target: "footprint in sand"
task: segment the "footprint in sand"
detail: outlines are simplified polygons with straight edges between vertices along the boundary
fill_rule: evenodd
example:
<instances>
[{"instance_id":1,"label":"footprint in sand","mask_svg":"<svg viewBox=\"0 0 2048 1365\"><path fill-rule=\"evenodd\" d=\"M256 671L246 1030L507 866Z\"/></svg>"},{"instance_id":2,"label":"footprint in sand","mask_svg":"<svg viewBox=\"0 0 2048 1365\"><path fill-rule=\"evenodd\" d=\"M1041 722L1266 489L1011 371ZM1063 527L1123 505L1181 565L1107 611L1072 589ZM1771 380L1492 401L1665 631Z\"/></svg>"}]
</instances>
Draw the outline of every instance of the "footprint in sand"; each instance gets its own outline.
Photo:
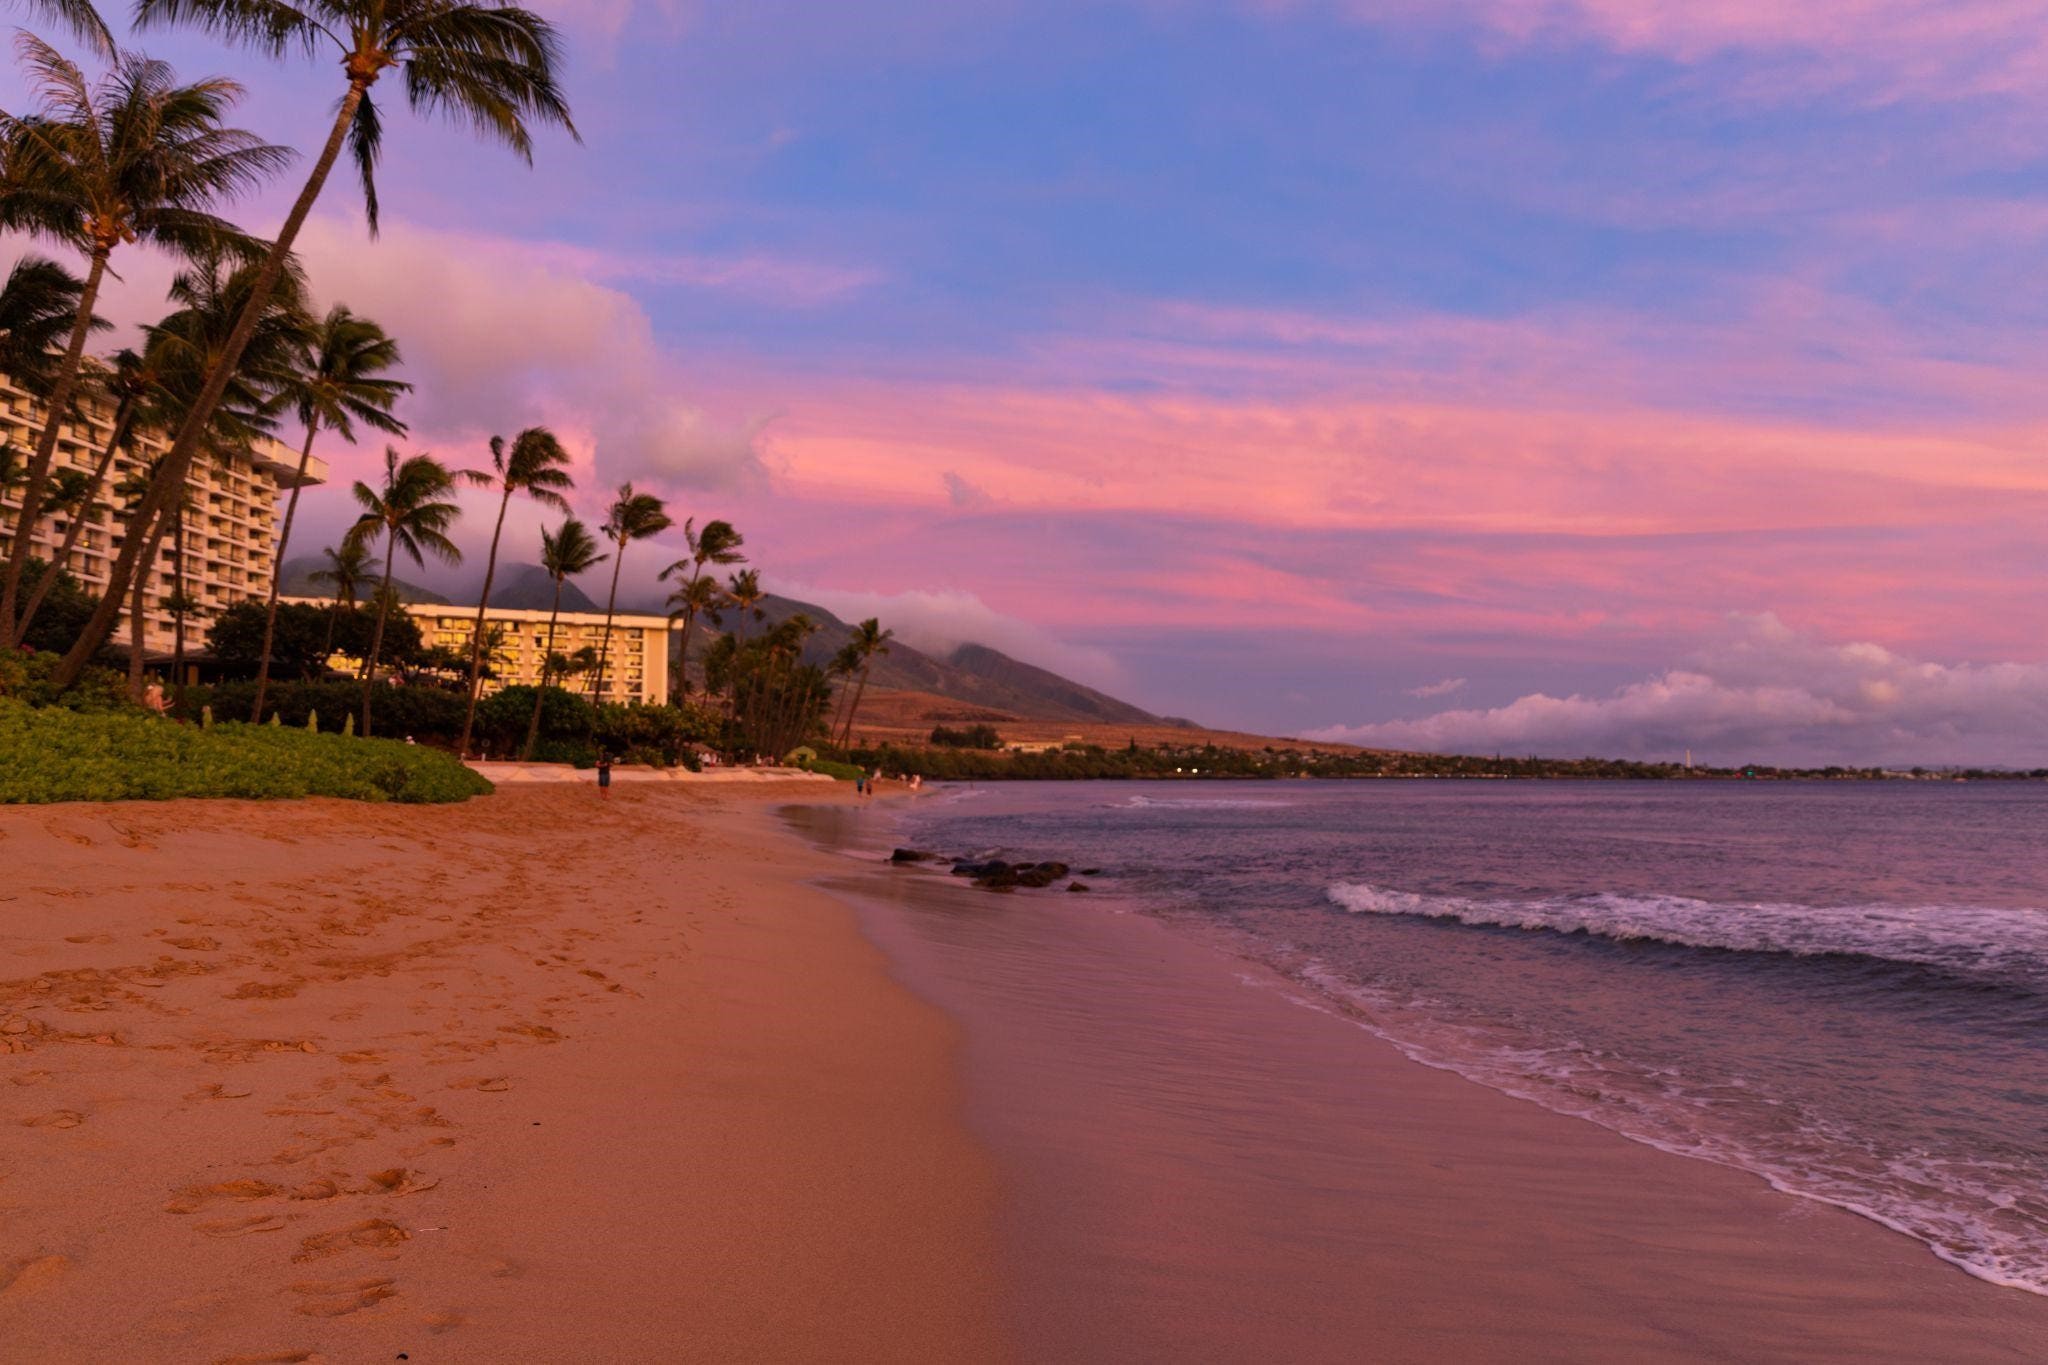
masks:
<instances>
[{"instance_id":1,"label":"footprint in sand","mask_svg":"<svg viewBox=\"0 0 2048 1365\"><path fill-rule=\"evenodd\" d=\"M283 1351L276 1352L227 1356L218 1358L212 1365L318 1365L326 1358L313 1351Z\"/></svg>"},{"instance_id":2,"label":"footprint in sand","mask_svg":"<svg viewBox=\"0 0 2048 1365\"><path fill-rule=\"evenodd\" d=\"M300 1314L319 1317L339 1317L365 1309L396 1295L398 1291L394 1279L370 1279L322 1282L301 1282L289 1286L292 1292L306 1300L295 1307Z\"/></svg>"},{"instance_id":3,"label":"footprint in sand","mask_svg":"<svg viewBox=\"0 0 2048 1365\"><path fill-rule=\"evenodd\" d=\"M23 1126L39 1128L66 1129L78 1127L85 1121L85 1116L77 1111L66 1109L61 1109L20 1120Z\"/></svg>"},{"instance_id":4,"label":"footprint in sand","mask_svg":"<svg viewBox=\"0 0 2048 1365\"><path fill-rule=\"evenodd\" d=\"M9 1262L0 1262L0 1301L35 1293L53 1284L68 1271L70 1263L64 1256L51 1254Z\"/></svg>"},{"instance_id":5,"label":"footprint in sand","mask_svg":"<svg viewBox=\"0 0 2048 1365\"><path fill-rule=\"evenodd\" d=\"M285 1225L285 1219L276 1215L252 1215L247 1217L222 1219L196 1225L198 1230L211 1237L222 1238L282 1230Z\"/></svg>"},{"instance_id":6,"label":"footprint in sand","mask_svg":"<svg viewBox=\"0 0 2048 1365\"><path fill-rule=\"evenodd\" d=\"M186 1214L196 1212L210 1203L220 1200L247 1202L278 1197L282 1192L277 1186L251 1177L220 1182L212 1185L188 1187L163 1206L164 1211L176 1214Z\"/></svg>"},{"instance_id":7,"label":"footprint in sand","mask_svg":"<svg viewBox=\"0 0 2048 1365\"><path fill-rule=\"evenodd\" d=\"M253 1092L246 1089L233 1088L224 1083L212 1083L201 1087L186 1097L190 1099L237 1099L249 1097Z\"/></svg>"},{"instance_id":8,"label":"footprint in sand","mask_svg":"<svg viewBox=\"0 0 2048 1365\"><path fill-rule=\"evenodd\" d=\"M409 1239L409 1235L403 1228L386 1220L372 1219L302 1239L301 1250L291 1258L296 1262L304 1262L322 1258L359 1248L376 1250L396 1247Z\"/></svg>"},{"instance_id":9,"label":"footprint in sand","mask_svg":"<svg viewBox=\"0 0 2048 1365\"><path fill-rule=\"evenodd\" d=\"M437 1187L440 1180L426 1178L422 1172L403 1168L392 1168L368 1174L364 1187L354 1192L360 1194L379 1194L404 1195L420 1193Z\"/></svg>"}]
</instances>

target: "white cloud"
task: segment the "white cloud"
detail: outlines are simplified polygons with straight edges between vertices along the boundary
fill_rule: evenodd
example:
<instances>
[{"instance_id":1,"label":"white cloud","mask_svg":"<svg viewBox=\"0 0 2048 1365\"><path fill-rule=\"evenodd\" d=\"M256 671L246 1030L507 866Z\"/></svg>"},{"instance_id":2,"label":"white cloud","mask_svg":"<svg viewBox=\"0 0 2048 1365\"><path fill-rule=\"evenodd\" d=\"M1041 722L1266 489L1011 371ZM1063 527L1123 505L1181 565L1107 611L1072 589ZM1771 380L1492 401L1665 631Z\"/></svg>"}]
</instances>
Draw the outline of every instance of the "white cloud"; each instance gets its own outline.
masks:
<instances>
[{"instance_id":1,"label":"white cloud","mask_svg":"<svg viewBox=\"0 0 2048 1365\"><path fill-rule=\"evenodd\" d=\"M1452 694L1464 688L1468 679L1461 677L1452 677L1406 690L1407 695L1418 698L1432 698Z\"/></svg>"},{"instance_id":2,"label":"white cloud","mask_svg":"<svg viewBox=\"0 0 2048 1365\"><path fill-rule=\"evenodd\" d=\"M816 604L848 622L874 617L912 647L942 658L963 643L979 644L1094 687L1112 691L1129 685L1128 674L1107 651L1060 641L1036 625L994 610L972 593L956 590L914 590L891 594L851 591L777 582L772 587L777 594Z\"/></svg>"},{"instance_id":3,"label":"white cloud","mask_svg":"<svg viewBox=\"0 0 2048 1365\"><path fill-rule=\"evenodd\" d=\"M421 437L474 439L543 421L596 464L591 486L610 486L630 477L704 488L734 488L762 477L756 443L765 415L716 416L688 397L684 366L660 346L646 312L629 294L593 279L590 263L574 251L433 229L387 218L381 238L371 243L351 221L322 216L309 222L298 244L320 303L341 302L381 323L399 342L414 390L401 412Z\"/></svg>"},{"instance_id":4,"label":"white cloud","mask_svg":"<svg viewBox=\"0 0 2048 1365\"><path fill-rule=\"evenodd\" d=\"M1943 664L1916 660L1871 643L1831 644L1764 615L1731 617L1729 631L1685 664L1603 696L1529 694L1499 708L1448 710L1425 718L1333 727L1313 733L1313 738L1406 750L1675 759L1691 748L1697 761L1728 765L1748 761L1811 764L1964 764L2030 767L2048 764L2048 664Z\"/></svg>"}]
</instances>

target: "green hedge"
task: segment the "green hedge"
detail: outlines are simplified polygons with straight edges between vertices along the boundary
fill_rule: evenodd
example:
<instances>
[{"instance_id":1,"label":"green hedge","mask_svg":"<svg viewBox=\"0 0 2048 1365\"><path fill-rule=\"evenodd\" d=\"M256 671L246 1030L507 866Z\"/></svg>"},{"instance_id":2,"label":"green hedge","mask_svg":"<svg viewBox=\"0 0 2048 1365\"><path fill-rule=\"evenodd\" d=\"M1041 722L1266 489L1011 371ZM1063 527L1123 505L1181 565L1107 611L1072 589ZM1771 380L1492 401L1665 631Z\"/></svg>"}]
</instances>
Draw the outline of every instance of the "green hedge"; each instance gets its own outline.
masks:
<instances>
[{"instance_id":1,"label":"green hedge","mask_svg":"<svg viewBox=\"0 0 2048 1365\"><path fill-rule=\"evenodd\" d=\"M491 792L491 784L444 752L391 740L368 740L283 727L222 723L205 729L139 713L79 713L0 699L0 803L225 797L264 799L322 796L371 801L454 802Z\"/></svg>"}]
</instances>

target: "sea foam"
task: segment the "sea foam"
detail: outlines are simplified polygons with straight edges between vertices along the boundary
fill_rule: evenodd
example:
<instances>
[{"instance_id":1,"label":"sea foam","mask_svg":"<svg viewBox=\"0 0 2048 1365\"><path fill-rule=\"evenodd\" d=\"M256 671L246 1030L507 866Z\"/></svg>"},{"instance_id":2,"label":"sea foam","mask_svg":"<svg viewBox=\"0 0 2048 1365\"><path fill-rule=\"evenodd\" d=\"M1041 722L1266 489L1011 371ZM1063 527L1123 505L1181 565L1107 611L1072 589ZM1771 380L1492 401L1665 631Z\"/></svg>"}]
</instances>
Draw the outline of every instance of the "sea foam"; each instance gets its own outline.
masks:
<instances>
[{"instance_id":1,"label":"sea foam","mask_svg":"<svg viewBox=\"0 0 2048 1365\"><path fill-rule=\"evenodd\" d=\"M1967 906L1817 905L1761 902L1739 903L1712 902L1674 895L1629 895L1606 892L1533 900L1482 900L1407 892L1360 882L1332 884L1325 892L1330 902L1352 913L1448 920L1470 925L1592 936L1619 942L1657 942L1701 949L1814 957L1847 956L1912 965L1981 981L2048 990L2048 911Z\"/></svg>"}]
</instances>

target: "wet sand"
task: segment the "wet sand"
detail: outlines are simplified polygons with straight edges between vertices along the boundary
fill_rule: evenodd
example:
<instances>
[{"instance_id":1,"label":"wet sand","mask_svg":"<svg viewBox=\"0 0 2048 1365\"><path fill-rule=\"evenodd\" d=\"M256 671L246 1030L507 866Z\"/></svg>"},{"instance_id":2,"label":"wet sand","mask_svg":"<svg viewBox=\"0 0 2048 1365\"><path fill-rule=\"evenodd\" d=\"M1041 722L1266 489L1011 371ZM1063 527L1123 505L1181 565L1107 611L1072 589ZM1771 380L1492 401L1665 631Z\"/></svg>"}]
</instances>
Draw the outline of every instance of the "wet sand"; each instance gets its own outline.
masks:
<instances>
[{"instance_id":1,"label":"wet sand","mask_svg":"<svg viewBox=\"0 0 2048 1365\"><path fill-rule=\"evenodd\" d=\"M978 893L941 874L851 865L828 884L863 906L863 923L908 985L961 1021L970 1122L1002 1163L1008 1324L1025 1359L1075 1361L2032 1361L2048 1359L2048 1299L1973 1279L1907 1238L1841 1210L1780 1194L1743 1172L1667 1154L1411 1061L1347 1017L1305 1006L1290 983L1100 896ZM883 811L799 814L799 825L831 846L887 847Z\"/></svg>"},{"instance_id":2,"label":"wet sand","mask_svg":"<svg viewBox=\"0 0 2048 1365\"><path fill-rule=\"evenodd\" d=\"M588 787L510 788L458 807L382 808L342 802L132 804L0 809L0 1360L19 1361L308 1361L999 1360L991 1164L960 1124L953 1027L891 982L843 905L801 883L830 864L774 827L767 801L835 799L795 783L786 788L621 787L601 806Z\"/></svg>"}]
</instances>

